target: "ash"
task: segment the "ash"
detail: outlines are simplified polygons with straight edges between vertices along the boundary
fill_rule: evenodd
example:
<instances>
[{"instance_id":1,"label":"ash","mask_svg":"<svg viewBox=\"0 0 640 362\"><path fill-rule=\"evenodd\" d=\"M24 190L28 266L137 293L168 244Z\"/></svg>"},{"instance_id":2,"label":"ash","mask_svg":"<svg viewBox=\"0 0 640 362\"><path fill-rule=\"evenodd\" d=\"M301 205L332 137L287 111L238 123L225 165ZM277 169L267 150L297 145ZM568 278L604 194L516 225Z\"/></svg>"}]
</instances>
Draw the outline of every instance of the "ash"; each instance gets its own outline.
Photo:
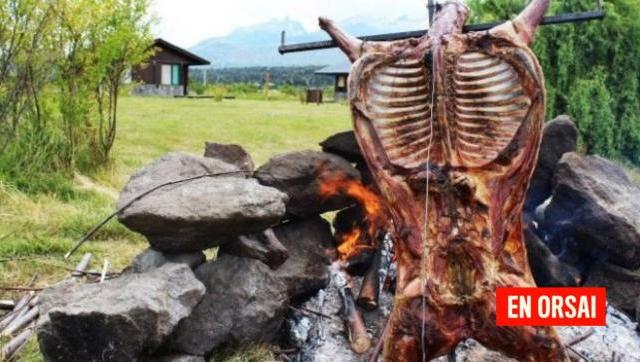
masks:
<instances>
[{"instance_id":1,"label":"ash","mask_svg":"<svg viewBox=\"0 0 640 362\"><path fill-rule=\"evenodd\" d=\"M352 362L368 360L370 354L358 355L352 351L347 337L345 325L340 316L342 305L339 293L339 287L343 282L343 278L338 271L339 266L335 264L331 266L330 281L328 287L321 291L315 296L300 306L301 310L292 312L287 322L290 340L298 350L296 354L288 356L292 361L305 362L311 361L316 362L333 362L337 361ZM391 311L393 300L393 295L387 291L380 292L379 306L376 310L369 312L360 309L369 332L375 344ZM354 291L358 291L363 278L355 277L354 276L350 282ZM325 317L303 311L308 310L323 313Z\"/></svg>"}]
</instances>

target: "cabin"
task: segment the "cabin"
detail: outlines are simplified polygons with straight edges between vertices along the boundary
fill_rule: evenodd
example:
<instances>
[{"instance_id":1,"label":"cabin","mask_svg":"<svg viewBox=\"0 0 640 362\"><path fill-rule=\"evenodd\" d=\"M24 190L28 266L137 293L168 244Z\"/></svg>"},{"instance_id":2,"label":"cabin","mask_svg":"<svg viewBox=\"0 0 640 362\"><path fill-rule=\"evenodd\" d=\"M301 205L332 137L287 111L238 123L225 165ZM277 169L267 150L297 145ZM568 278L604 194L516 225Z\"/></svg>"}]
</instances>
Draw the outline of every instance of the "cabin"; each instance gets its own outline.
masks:
<instances>
[{"instance_id":1,"label":"cabin","mask_svg":"<svg viewBox=\"0 0 640 362\"><path fill-rule=\"evenodd\" d=\"M334 87L334 100L339 101L346 100L347 96L347 81L351 66L352 65L346 60L343 62L325 67L315 72L315 74L323 76L331 76L335 78Z\"/></svg>"},{"instance_id":2,"label":"cabin","mask_svg":"<svg viewBox=\"0 0 640 362\"><path fill-rule=\"evenodd\" d=\"M137 95L188 96L189 66L210 65L209 61L175 45L161 38L156 38L152 46L154 52L143 64L132 69L131 75L131 79L139 84L134 89L133 93Z\"/></svg>"}]
</instances>

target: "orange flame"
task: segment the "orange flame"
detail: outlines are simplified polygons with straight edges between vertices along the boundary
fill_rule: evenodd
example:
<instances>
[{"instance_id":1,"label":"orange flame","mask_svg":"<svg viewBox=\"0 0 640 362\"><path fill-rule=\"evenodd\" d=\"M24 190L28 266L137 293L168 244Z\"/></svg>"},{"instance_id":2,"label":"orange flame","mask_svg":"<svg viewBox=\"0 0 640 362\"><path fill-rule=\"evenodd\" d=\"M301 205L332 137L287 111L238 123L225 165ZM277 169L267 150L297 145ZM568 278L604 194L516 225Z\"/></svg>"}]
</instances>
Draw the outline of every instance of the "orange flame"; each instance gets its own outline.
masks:
<instances>
[{"instance_id":1,"label":"orange flame","mask_svg":"<svg viewBox=\"0 0 640 362\"><path fill-rule=\"evenodd\" d=\"M368 249L375 246L376 236L379 230L386 225L384 208L380 198L377 194L365 186L359 181L344 175L339 174L321 179L319 191L322 197L327 198L337 195L345 195L350 197L356 201L362 208L364 212L364 224L366 224L366 230L362 230L357 227L349 232L345 233L340 236L338 251L341 259L345 260L357 255L360 251Z\"/></svg>"}]
</instances>

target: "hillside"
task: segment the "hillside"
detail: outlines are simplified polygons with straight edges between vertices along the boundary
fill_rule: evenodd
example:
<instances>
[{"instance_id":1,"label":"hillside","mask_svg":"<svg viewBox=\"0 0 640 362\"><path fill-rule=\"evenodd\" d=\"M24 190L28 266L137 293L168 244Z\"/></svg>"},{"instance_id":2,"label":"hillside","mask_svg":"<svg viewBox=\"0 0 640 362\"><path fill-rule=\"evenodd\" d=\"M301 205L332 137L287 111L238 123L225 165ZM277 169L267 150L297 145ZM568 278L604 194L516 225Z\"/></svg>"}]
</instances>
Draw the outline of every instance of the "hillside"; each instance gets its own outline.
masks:
<instances>
[{"instance_id":1,"label":"hillside","mask_svg":"<svg viewBox=\"0 0 640 362\"><path fill-rule=\"evenodd\" d=\"M344 57L335 50L326 50L293 54L281 55L277 51L282 30L286 30L286 43L292 43L324 40L328 39L327 35L321 31L308 31L297 21L288 18L271 20L260 24L238 28L230 32L227 36L211 38L202 41L189 49L195 53L210 60L214 68L269 66L327 65L340 62ZM424 17L417 18L403 17L394 20L360 17L340 21L339 25L351 34L358 35L363 35L421 29L425 21Z\"/></svg>"}]
</instances>

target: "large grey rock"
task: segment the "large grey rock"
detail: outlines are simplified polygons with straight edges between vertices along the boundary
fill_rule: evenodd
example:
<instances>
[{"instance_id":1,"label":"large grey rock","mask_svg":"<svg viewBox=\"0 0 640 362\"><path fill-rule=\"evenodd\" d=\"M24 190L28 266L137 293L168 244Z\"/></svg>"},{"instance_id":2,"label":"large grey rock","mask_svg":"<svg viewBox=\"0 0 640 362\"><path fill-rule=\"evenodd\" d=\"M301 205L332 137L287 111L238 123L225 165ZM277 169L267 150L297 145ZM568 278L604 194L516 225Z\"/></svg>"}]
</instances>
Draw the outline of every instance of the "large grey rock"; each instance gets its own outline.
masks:
<instances>
[{"instance_id":1,"label":"large grey rock","mask_svg":"<svg viewBox=\"0 0 640 362\"><path fill-rule=\"evenodd\" d=\"M319 216L304 220L294 220L274 228L275 234L289 252L289 258L278 268L274 272L276 277L285 283L289 295L293 298L312 294L327 286L329 275L328 267L331 260L331 249L335 250L330 224Z\"/></svg>"},{"instance_id":2,"label":"large grey rock","mask_svg":"<svg viewBox=\"0 0 640 362\"><path fill-rule=\"evenodd\" d=\"M578 134L578 130L574 123L569 116L562 115L545 124L542 137L541 146L537 162L526 197L525 206L527 210L532 211L545 200L551 196L553 184L553 175L557 164L564 153L576 151Z\"/></svg>"},{"instance_id":3,"label":"large grey rock","mask_svg":"<svg viewBox=\"0 0 640 362\"><path fill-rule=\"evenodd\" d=\"M207 293L192 315L181 322L174 334L172 348L178 352L199 355L206 355L219 346L229 343L257 343L270 341L277 337L290 299L310 295L327 285L329 278L328 270L333 242L329 223L319 216L304 220L293 220L274 228L274 233L289 252L289 257L277 270L272 270L266 265L256 259L244 258L222 253L216 261L204 264L196 270L196 275L207 285Z\"/></svg>"},{"instance_id":4,"label":"large grey rock","mask_svg":"<svg viewBox=\"0 0 640 362\"><path fill-rule=\"evenodd\" d=\"M47 361L133 361L142 355L150 355L159 347L171 333L180 320L188 316L201 299L205 292L205 288L201 282L196 279L191 269L184 265L170 263L143 274L128 274L101 284L85 284L65 282L45 290L40 296L42 316L39 322L38 337L41 351Z\"/></svg>"},{"instance_id":5,"label":"large grey rock","mask_svg":"<svg viewBox=\"0 0 640 362\"><path fill-rule=\"evenodd\" d=\"M173 263L184 264L193 269L200 265L206 261L206 257L204 253L200 251L170 254L155 250L151 248L148 248L136 256L129 267L125 268L125 272L144 273L152 270L170 262Z\"/></svg>"},{"instance_id":6,"label":"large grey rock","mask_svg":"<svg viewBox=\"0 0 640 362\"><path fill-rule=\"evenodd\" d=\"M598 286L607 288L607 298L609 302L618 309L630 315L634 320L639 321L640 315L640 273L628 270L621 267L606 263L602 263L593 267L586 282L587 286Z\"/></svg>"},{"instance_id":7,"label":"large grey rock","mask_svg":"<svg viewBox=\"0 0 640 362\"><path fill-rule=\"evenodd\" d=\"M575 153L568 153L563 156L556 169L554 180L554 190L551 202L544 212L544 219L541 225L551 244L563 244L565 240L573 240L578 243L579 251L586 255L631 269L640 268L640 219L638 212L640 208L640 187L632 182L622 169L611 162L596 156L581 156Z\"/></svg>"},{"instance_id":8,"label":"large grey rock","mask_svg":"<svg viewBox=\"0 0 640 362\"><path fill-rule=\"evenodd\" d=\"M254 170L254 163L250 155L244 148L239 145L233 144L223 144L212 142L206 142L204 156L210 158L214 158L233 165L237 166L239 169L251 172Z\"/></svg>"},{"instance_id":9,"label":"large grey rock","mask_svg":"<svg viewBox=\"0 0 640 362\"><path fill-rule=\"evenodd\" d=\"M331 153L342 157L351 162L363 162L364 160L360 149L357 143L354 131L344 131L331 136L320 143L321 148L324 152Z\"/></svg>"},{"instance_id":10,"label":"large grey rock","mask_svg":"<svg viewBox=\"0 0 640 362\"><path fill-rule=\"evenodd\" d=\"M274 157L256 170L255 177L264 185L274 187L286 193L289 197L286 207L288 216L302 218L319 214L323 212L342 209L354 202L342 193L328 195L323 194L321 186L329 180L340 178L351 180L360 180L360 174L349 162L335 155L314 151L301 151L282 154Z\"/></svg>"},{"instance_id":11,"label":"large grey rock","mask_svg":"<svg viewBox=\"0 0 640 362\"><path fill-rule=\"evenodd\" d=\"M190 316L181 321L173 335L171 348L175 351L196 355L207 355L217 347L226 343L242 343L271 341L277 338L279 329L286 313L288 300L287 285L277 277L270 268L258 260L223 254L216 261L203 264L196 271L196 275L206 286L207 292L203 299L195 308Z\"/></svg>"},{"instance_id":12,"label":"large grey rock","mask_svg":"<svg viewBox=\"0 0 640 362\"><path fill-rule=\"evenodd\" d=\"M135 202L119 214L119 220L129 228L146 236L155 249L168 252L194 251L203 250L217 245L223 240L241 234L257 232L278 222L284 216L286 195L273 188L262 186L254 179L246 179L235 174L215 177L208 177L163 187ZM118 203L118 209L142 193L164 183L210 173L220 173L238 171L237 167L218 160L185 154L175 153L163 157L135 174L124 189Z\"/></svg>"}]
</instances>

